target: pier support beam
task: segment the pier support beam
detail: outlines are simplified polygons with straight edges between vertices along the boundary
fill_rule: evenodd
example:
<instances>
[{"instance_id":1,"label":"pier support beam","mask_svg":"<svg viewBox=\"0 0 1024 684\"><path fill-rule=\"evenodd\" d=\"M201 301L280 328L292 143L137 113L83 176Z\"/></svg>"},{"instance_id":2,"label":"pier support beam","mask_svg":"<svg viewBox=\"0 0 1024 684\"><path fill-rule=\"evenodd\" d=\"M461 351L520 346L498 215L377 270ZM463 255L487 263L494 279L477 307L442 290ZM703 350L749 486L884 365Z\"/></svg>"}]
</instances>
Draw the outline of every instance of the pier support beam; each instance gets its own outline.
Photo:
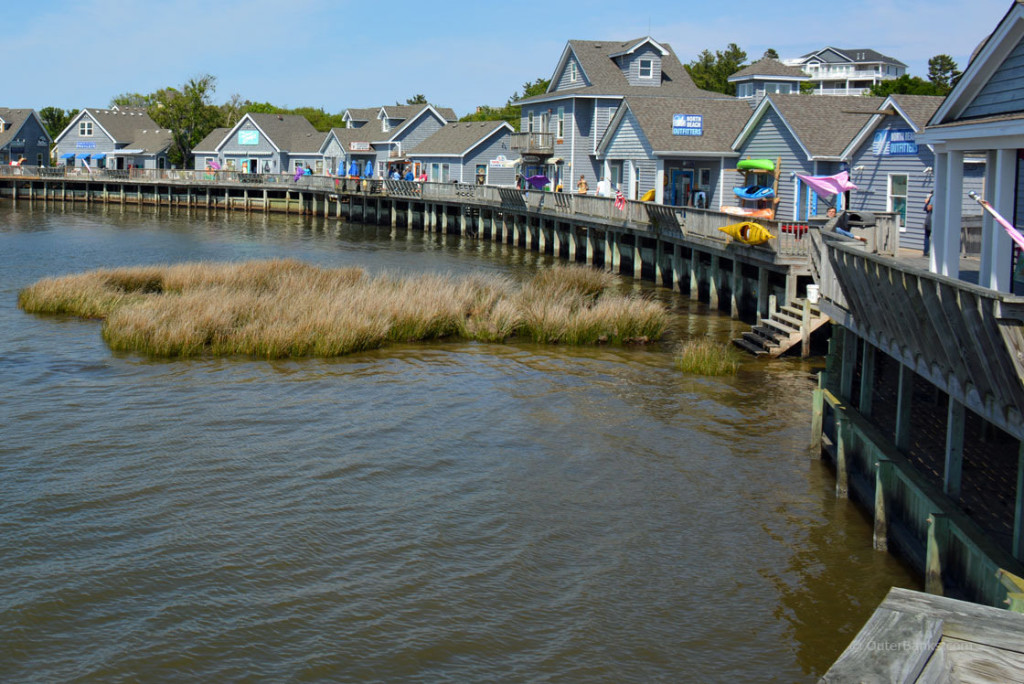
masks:
<instances>
[{"instance_id":1,"label":"pier support beam","mask_svg":"<svg viewBox=\"0 0 1024 684\"><path fill-rule=\"evenodd\" d=\"M699 273L700 261L699 254L695 248L691 248L688 262L689 280L689 298L692 300L698 300L699 296Z\"/></svg>"},{"instance_id":2,"label":"pier support beam","mask_svg":"<svg viewBox=\"0 0 1024 684\"><path fill-rule=\"evenodd\" d=\"M718 310L720 303L719 286L720 256L712 254L711 257L710 272L708 276L709 292L709 308L713 310Z\"/></svg>"},{"instance_id":3,"label":"pier support beam","mask_svg":"<svg viewBox=\"0 0 1024 684\"><path fill-rule=\"evenodd\" d=\"M758 267L757 302L757 310L756 314L757 320L757 324L760 325L763 318L768 316L769 273L769 271L763 267Z\"/></svg>"},{"instance_id":4,"label":"pier support beam","mask_svg":"<svg viewBox=\"0 0 1024 684\"><path fill-rule=\"evenodd\" d=\"M913 389L913 371L904 364L900 364L897 398L897 404L894 441L898 450L905 452L909 450L910 444L910 428L911 408Z\"/></svg>"},{"instance_id":5,"label":"pier support beam","mask_svg":"<svg viewBox=\"0 0 1024 684\"><path fill-rule=\"evenodd\" d=\"M730 290L730 313L732 318L738 319L740 315L739 310L739 303L741 294L742 282L742 264L734 257L732 265L732 278Z\"/></svg>"},{"instance_id":6,"label":"pier support beam","mask_svg":"<svg viewBox=\"0 0 1024 684\"><path fill-rule=\"evenodd\" d=\"M950 397L948 403L945 455L943 487L944 492L956 501L960 497L961 482L963 458L963 447L966 411L964 405Z\"/></svg>"},{"instance_id":7,"label":"pier support beam","mask_svg":"<svg viewBox=\"0 0 1024 684\"><path fill-rule=\"evenodd\" d=\"M852 402L853 378L857 360L857 348L858 338L853 332L843 327L843 346L841 360L840 383L840 395L845 402Z\"/></svg>"},{"instance_id":8,"label":"pier support beam","mask_svg":"<svg viewBox=\"0 0 1024 684\"><path fill-rule=\"evenodd\" d=\"M875 347L865 340L863 344L861 366L859 406L859 411L865 418L869 418L872 413L875 359ZM809 302L805 301L805 312L809 313Z\"/></svg>"}]
</instances>

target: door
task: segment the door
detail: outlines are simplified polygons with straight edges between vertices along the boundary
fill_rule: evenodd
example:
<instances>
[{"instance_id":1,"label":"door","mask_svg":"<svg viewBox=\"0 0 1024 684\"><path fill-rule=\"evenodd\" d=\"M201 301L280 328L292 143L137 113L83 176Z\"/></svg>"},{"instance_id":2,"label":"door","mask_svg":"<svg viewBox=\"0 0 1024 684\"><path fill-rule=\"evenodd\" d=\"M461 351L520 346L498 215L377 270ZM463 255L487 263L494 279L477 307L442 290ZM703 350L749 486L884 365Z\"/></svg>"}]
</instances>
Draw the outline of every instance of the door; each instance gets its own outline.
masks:
<instances>
[{"instance_id":1,"label":"door","mask_svg":"<svg viewBox=\"0 0 1024 684\"><path fill-rule=\"evenodd\" d=\"M677 206L688 206L693 186L694 176L693 170L689 170L673 169L671 173L670 192L670 204Z\"/></svg>"},{"instance_id":2,"label":"door","mask_svg":"<svg viewBox=\"0 0 1024 684\"><path fill-rule=\"evenodd\" d=\"M888 177L888 211L899 214L899 227L902 231L906 228L908 176L904 174L890 174Z\"/></svg>"}]
</instances>

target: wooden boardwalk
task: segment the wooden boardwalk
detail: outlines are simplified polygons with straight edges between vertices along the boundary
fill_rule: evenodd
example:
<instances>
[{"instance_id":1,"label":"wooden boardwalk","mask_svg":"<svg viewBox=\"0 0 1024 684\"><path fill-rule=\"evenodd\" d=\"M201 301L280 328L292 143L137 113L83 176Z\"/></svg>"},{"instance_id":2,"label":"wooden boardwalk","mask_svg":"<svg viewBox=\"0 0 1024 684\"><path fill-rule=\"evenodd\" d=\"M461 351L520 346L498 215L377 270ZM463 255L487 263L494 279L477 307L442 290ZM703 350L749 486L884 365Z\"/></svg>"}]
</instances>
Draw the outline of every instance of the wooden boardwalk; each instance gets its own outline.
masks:
<instances>
[{"instance_id":1,"label":"wooden boardwalk","mask_svg":"<svg viewBox=\"0 0 1024 684\"><path fill-rule=\"evenodd\" d=\"M819 681L829 684L862 683L908 683L969 682L999 684L1024 681L1024 615L1008 611L898 588L893 588L849 646Z\"/></svg>"}]
</instances>

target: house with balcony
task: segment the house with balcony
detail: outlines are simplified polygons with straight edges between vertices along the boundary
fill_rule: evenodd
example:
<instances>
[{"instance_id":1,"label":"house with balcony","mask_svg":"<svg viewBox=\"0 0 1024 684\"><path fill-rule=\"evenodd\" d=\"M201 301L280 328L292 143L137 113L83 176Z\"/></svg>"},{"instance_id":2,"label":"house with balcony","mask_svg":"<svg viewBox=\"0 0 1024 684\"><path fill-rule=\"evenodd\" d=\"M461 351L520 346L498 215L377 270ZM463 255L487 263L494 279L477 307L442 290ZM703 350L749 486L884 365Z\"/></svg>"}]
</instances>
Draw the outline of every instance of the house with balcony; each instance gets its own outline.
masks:
<instances>
[{"instance_id":1,"label":"house with balcony","mask_svg":"<svg viewBox=\"0 0 1024 684\"><path fill-rule=\"evenodd\" d=\"M457 117L452 109L424 104L420 105L402 105L347 109L342 116L347 128L332 131L336 140L336 145L329 140L327 144L331 153L337 153L339 167L343 164L346 170L355 162L365 165L366 160L372 163L375 177L382 178L387 177L389 168L400 166L404 168L410 161L408 156L418 145L450 122L456 121Z\"/></svg>"},{"instance_id":2,"label":"house with balcony","mask_svg":"<svg viewBox=\"0 0 1024 684\"><path fill-rule=\"evenodd\" d=\"M738 99L643 97L625 96L597 146L596 157L602 165L601 176L623 179L622 193L629 199L639 199L653 189L655 202L678 206L718 207L723 201L723 173L725 168L734 168L738 154L732 147L732 143L751 115L749 104Z\"/></svg>"},{"instance_id":3,"label":"house with balcony","mask_svg":"<svg viewBox=\"0 0 1024 684\"><path fill-rule=\"evenodd\" d=\"M759 60L741 69L727 78L728 82L735 84L738 98L749 101L754 108L766 94L800 94L801 84L809 80L809 76L799 67L789 66L772 57L765 56Z\"/></svg>"},{"instance_id":4,"label":"house with balcony","mask_svg":"<svg viewBox=\"0 0 1024 684\"><path fill-rule=\"evenodd\" d=\"M555 66L547 92L519 101L522 108L520 132L513 136L512 145L521 160L520 172L525 176L541 173L567 188L574 187L581 175L593 189L605 170L603 161L598 158L598 144L606 132L617 110L627 96L635 98L656 97L735 99L719 93L711 93L697 88L670 46L648 36L624 42L569 40ZM623 187L622 166L613 165L608 169L613 187Z\"/></svg>"},{"instance_id":5,"label":"house with balcony","mask_svg":"<svg viewBox=\"0 0 1024 684\"><path fill-rule=\"evenodd\" d=\"M814 94L823 95L866 95L871 86L880 83L884 80L896 79L906 73L907 66L898 60L870 49L842 49L829 46L796 58L784 60L784 65L802 69L814 86Z\"/></svg>"},{"instance_id":6,"label":"house with balcony","mask_svg":"<svg viewBox=\"0 0 1024 684\"><path fill-rule=\"evenodd\" d=\"M0 164L19 163L28 165L43 166L49 163L49 147L52 140L38 114L31 109L0 108Z\"/></svg>"},{"instance_id":7,"label":"house with balcony","mask_svg":"<svg viewBox=\"0 0 1024 684\"><path fill-rule=\"evenodd\" d=\"M233 127L225 129L217 129L200 142L193 151L195 167L201 169L215 161L222 169L247 173L292 173L299 169L309 168L319 174L325 173L324 158L321 152L326 134L315 129L304 116L298 115L259 113L245 113Z\"/></svg>"},{"instance_id":8,"label":"house with balcony","mask_svg":"<svg viewBox=\"0 0 1024 684\"><path fill-rule=\"evenodd\" d=\"M135 168L156 169L170 168L168 154L173 141L172 132L167 129L161 129L143 108L116 107L109 109L82 109L55 139L55 152L60 166L123 169Z\"/></svg>"}]
</instances>

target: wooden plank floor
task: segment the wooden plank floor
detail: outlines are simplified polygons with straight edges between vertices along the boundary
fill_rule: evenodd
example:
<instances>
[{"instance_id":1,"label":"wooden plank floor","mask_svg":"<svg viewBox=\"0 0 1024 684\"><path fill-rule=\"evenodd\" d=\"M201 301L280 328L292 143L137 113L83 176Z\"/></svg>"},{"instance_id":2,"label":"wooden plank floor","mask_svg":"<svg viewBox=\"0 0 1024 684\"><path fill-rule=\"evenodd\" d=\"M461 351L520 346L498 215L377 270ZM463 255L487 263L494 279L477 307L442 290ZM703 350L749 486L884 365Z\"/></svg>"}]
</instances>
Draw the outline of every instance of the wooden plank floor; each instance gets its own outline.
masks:
<instances>
[{"instance_id":1,"label":"wooden plank floor","mask_svg":"<svg viewBox=\"0 0 1024 684\"><path fill-rule=\"evenodd\" d=\"M1024 682L1024 615L1004 610L894 587L852 642L820 681L831 683L860 682Z\"/></svg>"}]
</instances>

